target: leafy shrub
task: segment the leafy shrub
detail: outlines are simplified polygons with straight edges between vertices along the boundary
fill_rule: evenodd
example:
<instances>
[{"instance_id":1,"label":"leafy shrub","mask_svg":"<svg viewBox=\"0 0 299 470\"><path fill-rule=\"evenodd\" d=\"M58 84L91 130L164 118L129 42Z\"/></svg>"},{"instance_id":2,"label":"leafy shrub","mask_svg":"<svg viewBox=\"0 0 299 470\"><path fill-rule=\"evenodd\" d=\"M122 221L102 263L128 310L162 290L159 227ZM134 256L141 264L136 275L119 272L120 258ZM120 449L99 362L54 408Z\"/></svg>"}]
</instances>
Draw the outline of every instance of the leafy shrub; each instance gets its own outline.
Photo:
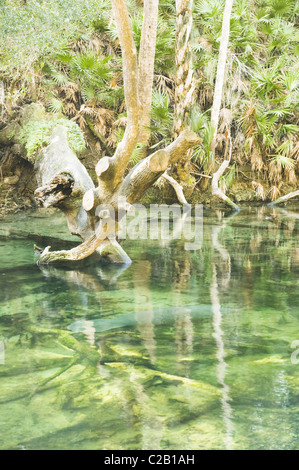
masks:
<instances>
[{"instance_id":1,"label":"leafy shrub","mask_svg":"<svg viewBox=\"0 0 299 470\"><path fill-rule=\"evenodd\" d=\"M48 121L31 121L23 127L20 139L25 146L27 152L27 156L30 161L33 161L40 149L50 143L50 139L53 129L58 125L62 125L67 128L67 133L68 143L74 152L79 152L85 149L85 144L84 135L83 133L77 124L64 118L58 117L54 117Z\"/></svg>"}]
</instances>

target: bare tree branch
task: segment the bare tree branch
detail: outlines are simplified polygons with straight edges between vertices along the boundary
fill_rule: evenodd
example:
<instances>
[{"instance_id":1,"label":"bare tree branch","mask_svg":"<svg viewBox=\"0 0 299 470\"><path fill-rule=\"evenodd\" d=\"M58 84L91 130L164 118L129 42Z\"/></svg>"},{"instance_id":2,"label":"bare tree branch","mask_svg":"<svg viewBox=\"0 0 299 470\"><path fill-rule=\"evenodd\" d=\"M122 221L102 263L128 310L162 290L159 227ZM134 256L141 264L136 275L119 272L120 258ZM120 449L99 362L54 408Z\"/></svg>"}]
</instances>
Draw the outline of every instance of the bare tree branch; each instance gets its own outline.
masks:
<instances>
[{"instance_id":1,"label":"bare tree branch","mask_svg":"<svg viewBox=\"0 0 299 470\"><path fill-rule=\"evenodd\" d=\"M162 176L162 178L166 179L171 185L174 189L176 193L178 200L182 205L187 205L191 207L191 206L187 201L184 195L183 189L182 187L176 180L166 173L165 172Z\"/></svg>"}]
</instances>

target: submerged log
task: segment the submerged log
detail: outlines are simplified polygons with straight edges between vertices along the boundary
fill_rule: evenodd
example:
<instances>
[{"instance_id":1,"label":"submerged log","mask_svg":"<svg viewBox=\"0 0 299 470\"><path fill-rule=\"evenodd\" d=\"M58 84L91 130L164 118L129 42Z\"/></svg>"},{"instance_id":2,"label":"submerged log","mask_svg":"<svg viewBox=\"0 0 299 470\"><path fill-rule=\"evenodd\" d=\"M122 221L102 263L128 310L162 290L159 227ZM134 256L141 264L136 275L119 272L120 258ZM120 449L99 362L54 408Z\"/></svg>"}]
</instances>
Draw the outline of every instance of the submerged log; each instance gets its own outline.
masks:
<instances>
[{"instance_id":1,"label":"submerged log","mask_svg":"<svg viewBox=\"0 0 299 470\"><path fill-rule=\"evenodd\" d=\"M91 237L81 244L69 250L63 250L50 252L50 246L46 247L38 260L38 264L45 264L62 263L68 261L79 261L84 259L93 254L106 239L111 235L115 234L115 224L111 225L106 223L101 223L95 232ZM116 250L111 249L111 255Z\"/></svg>"},{"instance_id":2,"label":"submerged log","mask_svg":"<svg viewBox=\"0 0 299 470\"><path fill-rule=\"evenodd\" d=\"M111 263L128 265L131 264L131 259L115 239L107 239L99 245L98 252L103 259Z\"/></svg>"},{"instance_id":3,"label":"submerged log","mask_svg":"<svg viewBox=\"0 0 299 470\"><path fill-rule=\"evenodd\" d=\"M103 240L98 238L95 233L92 237L85 242L69 250L64 250L54 251L50 252L50 246L46 247L38 260L37 264L55 264L68 261L79 261L84 259L92 254L98 247Z\"/></svg>"}]
</instances>

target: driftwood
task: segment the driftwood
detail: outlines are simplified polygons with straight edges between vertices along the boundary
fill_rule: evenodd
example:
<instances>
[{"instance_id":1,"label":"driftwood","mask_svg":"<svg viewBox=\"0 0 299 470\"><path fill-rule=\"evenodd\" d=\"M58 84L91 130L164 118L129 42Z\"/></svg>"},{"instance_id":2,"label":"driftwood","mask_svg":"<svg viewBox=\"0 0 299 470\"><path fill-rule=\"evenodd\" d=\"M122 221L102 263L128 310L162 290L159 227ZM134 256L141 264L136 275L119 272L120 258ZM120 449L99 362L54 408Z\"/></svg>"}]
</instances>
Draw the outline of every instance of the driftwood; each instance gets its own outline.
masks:
<instances>
[{"instance_id":1,"label":"driftwood","mask_svg":"<svg viewBox=\"0 0 299 470\"><path fill-rule=\"evenodd\" d=\"M291 199L296 197L299 196L299 190L296 191L292 192L291 192L277 199L269 204L271 206L278 205L286 202Z\"/></svg>"}]
</instances>

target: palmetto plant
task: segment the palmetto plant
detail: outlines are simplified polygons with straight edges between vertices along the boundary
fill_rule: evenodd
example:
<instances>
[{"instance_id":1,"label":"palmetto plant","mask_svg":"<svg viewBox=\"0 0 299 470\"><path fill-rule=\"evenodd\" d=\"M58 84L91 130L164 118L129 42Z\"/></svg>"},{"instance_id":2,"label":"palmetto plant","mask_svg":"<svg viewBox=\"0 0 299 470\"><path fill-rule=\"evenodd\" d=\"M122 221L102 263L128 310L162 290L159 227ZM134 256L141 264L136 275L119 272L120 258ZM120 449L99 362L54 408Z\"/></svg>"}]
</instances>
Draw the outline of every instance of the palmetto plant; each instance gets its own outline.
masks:
<instances>
[{"instance_id":1,"label":"palmetto plant","mask_svg":"<svg viewBox=\"0 0 299 470\"><path fill-rule=\"evenodd\" d=\"M43 69L46 84L51 91L48 96L48 109L54 112L63 112L78 123L82 129L89 127L91 131L102 143L106 147L105 139L112 130L112 125L117 116L117 112L123 101L123 88L114 77L118 75L118 68L112 62L112 57L102 54L94 48L94 42L85 44L77 50L71 50L67 52L56 54L52 61L47 61ZM51 87L52 82L55 86Z\"/></svg>"},{"instance_id":2,"label":"palmetto plant","mask_svg":"<svg viewBox=\"0 0 299 470\"><path fill-rule=\"evenodd\" d=\"M22 104L22 100L33 100L30 88L35 78L37 96L55 114L61 113L78 123L82 129L90 129L108 149L113 148L122 137L126 122L122 76L122 62L118 38L109 0L87 0L81 3L68 0L48 0L47 5L48 19L40 2L29 0L22 6L15 0L4 0L0 5L0 19L3 25L1 50L0 79L6 83L6 97L16 104ZM299 41L298 23L299 3L295 0L234 0L230 26L230 38L222 106L230 111L233 117L231 124L232 147L234 160L251 165L254 181L260 178L271 187L270 197L277 195L283 182L297 185L299 150L298 137L298 97L299 75L298 69ZM212 132L209 119L209 111L212 105L219 48L224 0L194 0L191 44L194 76L196 80L196 102L190 115L190 127L202 137L203 141L193 152L193 162L199 167L199 173L209 173L214 161L210 148ZM175 62L175 0L160 0L155 62L155 75L150 128L152 132L150 146L158 148L169 142L173 121ZM142 22L142 1L128 0L134 39L138 49L140 42ZM131 160L136 163L142 152L138 146ZM220 144L217 149L216 159L223 157L224 151ZM262 194L260 183L256 183L257 191ZM13 83L11 76L20 77ZM230 172L230 178L238 174Z\"/></svg>"},{"instance_id":3,"label":"palmetto plant","mask_svg":"<svg viewBox=\"0 0 299 470\"><path fill-rule=\"evenodd\" d=\"M151 122L151 131L155 140L152 144L155 145L155 141L158 141L158 143L164 145L170 141L171 137L171 133L173 114L170 105L170 99L168 94L164 92L154 89L152 99Z\"/></svg>"},{"instance_id":4,"label":"palmetto plant","mask_svg":"<svg viewBox=\"0 0 299 470\"><path fill-rule=\"evenodd\" d=\"M295 185L297 181L296 177L298 148L297 143L298 129L298 29L294 24L298 15L298 2L291 0L264 0L252 2L235 0L230 25L230 40L226 71L226 82L223 98L223 106L231 110L233 116L233 147L237 161L249 161L253 171L271 186L270 196L275 197L279 192L283 181ZM223 0L195 0L194 17L198 37L205 39L197 39L193 48L194 62L202 75L198 98L202 112L206 112L213 101L207 91L212 89L215 76L221 26L221 20L224 4ZM194 153L194 158L198 161L208 161L209 151L199 147ZM241 148L234 143L240 142Z\"/></svg>"},{"instance_id":5,"label":"palmetto plant","mask_svg":"<svg viewBox=\"0 0 299 470\"><path fill-rule=\"evenodd\" d=\"M282 17L293 20L295 16L299 11L298 2L295 0L258 0L256 3L260 10L267 14L271 17Z\"/></svg>"},{"instance_id":6,"label":"palmetto plant","mask_svg":"<svg viewBox=\"0 0 299 470\"><path fill-rule=\"evenodd\" d=\"M124 102L123 87L121 75L122 66L115 24L111 20L110 5L103 0L102 5L103 9L99 19L95 23L95 28L100 36L101 50L94 48L92 41L81 41L80 45L69 50L60 52L46 62L43 70L46 76L50 91L47 96L48 100L48 108L53 111L60 111L77 120L81 127L85 128L86 124L103 137L107 139L106 144L115 146L122 137L124 126L112 125L113 121L117 122L122 120L124 110ZM154 139L162 138L162 144L170 137L171 121L170 99L172 95L174 62L174 17L163 18L161 15L158 20L158 34L156 48L156 63L155 78L158 88L154 93L152 111L152 121L151 125ZM135 42L138 50L140 42L142 23L142 8L134 2L129 2L132 28ZM108 55L103 50L108 50L107 44L110 40L114 45L113 55ZM106 127L103 122L105 109L107 118ZM132 160L141 152L137 149ZM169 7L171 11L171 1Z\"/></svg>"},{"instance_id":7,"label":"palmetto plant","mask_svg":"<svg viewBox=\"0 0 299 470\"><path fill-rule=\"evenodd\" d=\"M192 111L190 115L190 119L189 124L191 129L195 132L200 135L202 139L202 143L195 147L192 156L192 161L198 165L202 166L203 171L207 171L209 167L214 161L214 156L210 149L211 142L213 137L213 130L210 124L207 114L203 114L198 106L194 106Z\"/></svg>"},{"instance_id":8,"label":"palmetto plant","mask_svg":"<svg viewBox=\"0 0 299 470\"><path fill-rule=\"evenodd\" d=\"M50 0L46 2L38 2L34 0L28 0L24 2L17 0L2 0L0 4L0 21L1 25L0 38L1 59L0 66L0 74L8 83L12 77L17 78L16 87L29 82L28 76L34 74L35 81L41 80L40 71L43 63L54 54L69 49L69 45L79 40L83 35L90 36L93 31L92 22L96 19L98 10L101 4L100 0L88 0L74 3L70 0ZM29 85L27 87L27 99L31 98Z\"/></svg>"}]
</instances>

